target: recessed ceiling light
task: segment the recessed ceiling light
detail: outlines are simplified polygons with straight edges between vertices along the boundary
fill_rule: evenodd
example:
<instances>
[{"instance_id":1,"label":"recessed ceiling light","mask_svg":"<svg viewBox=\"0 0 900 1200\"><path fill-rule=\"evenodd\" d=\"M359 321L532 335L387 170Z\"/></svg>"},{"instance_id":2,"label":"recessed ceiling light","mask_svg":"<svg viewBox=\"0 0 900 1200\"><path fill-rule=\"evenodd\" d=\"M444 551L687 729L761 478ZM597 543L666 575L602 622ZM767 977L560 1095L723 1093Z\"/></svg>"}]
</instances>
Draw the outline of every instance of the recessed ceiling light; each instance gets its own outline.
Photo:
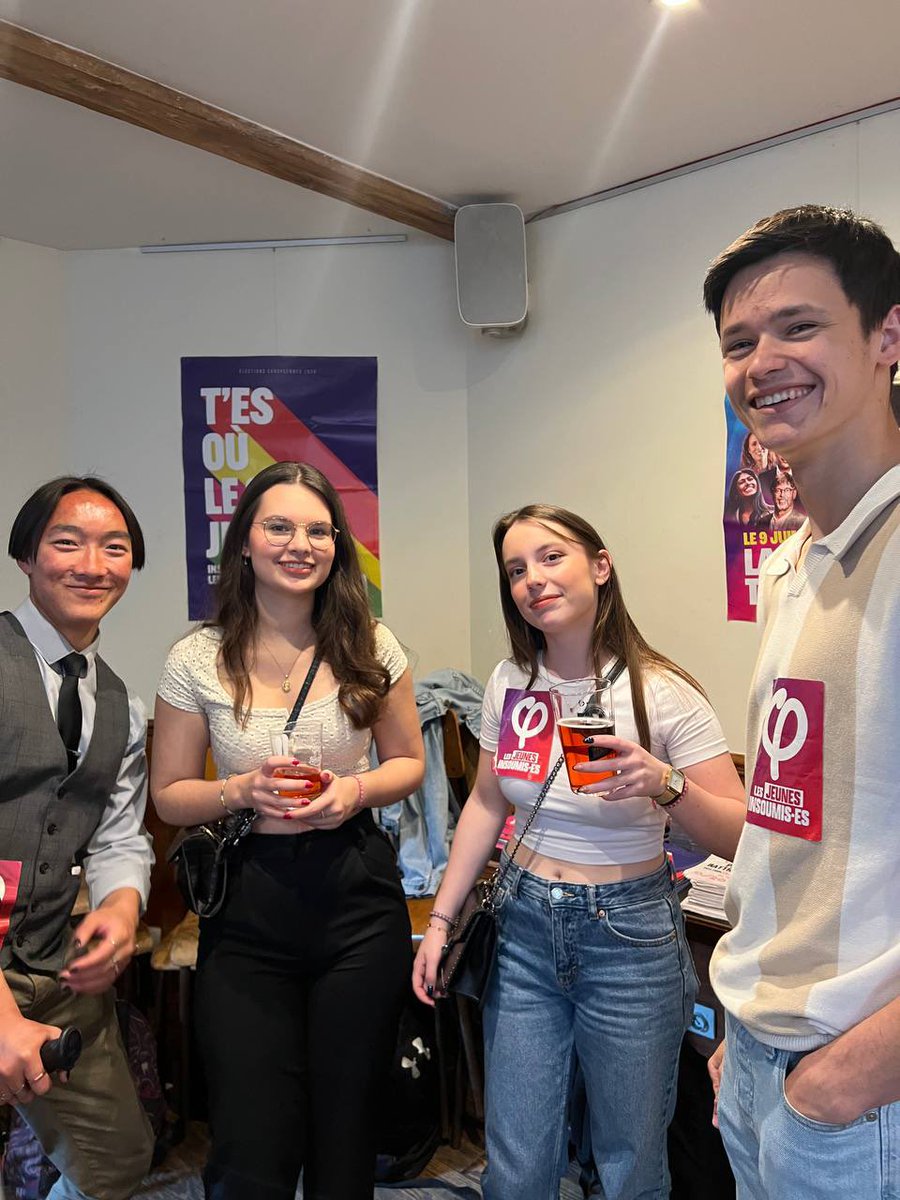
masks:
<instances>
[{"instance_id":1,"label":"recessed ceiling light","mask_svg":"<svg viewBox=\"0 0 900 1200\"><path fill-rule=\"evenodd\" d=\"M651 0L651 2L656 4L657 6L665 8L674 8L687 7L696 3L696 0Z\"/></svg>"}]
</instances>

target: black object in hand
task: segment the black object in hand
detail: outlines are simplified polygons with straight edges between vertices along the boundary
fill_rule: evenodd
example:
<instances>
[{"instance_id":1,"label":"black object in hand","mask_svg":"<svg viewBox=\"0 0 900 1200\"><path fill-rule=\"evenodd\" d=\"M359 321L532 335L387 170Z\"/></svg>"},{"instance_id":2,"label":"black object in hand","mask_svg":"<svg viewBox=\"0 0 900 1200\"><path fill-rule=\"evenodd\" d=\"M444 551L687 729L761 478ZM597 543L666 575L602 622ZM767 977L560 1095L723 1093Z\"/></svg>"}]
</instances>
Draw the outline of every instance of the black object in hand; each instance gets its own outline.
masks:
<instances>
[{"instance_id":1,"label":"black object in hand","mask_svg":"<svg viewBox=\"0 0 900 1200\"><path fill-rule=\"evenodd\" d=\"M59 1037L48 1041L43 1044L40 1051L40 1055L43 1068L49 1074L62 1070L70 1072L77 1062L82 1049L82 1036L80 1030L74 1026L69 1026L63 1030Z\"/></svg>"}]
</instances>

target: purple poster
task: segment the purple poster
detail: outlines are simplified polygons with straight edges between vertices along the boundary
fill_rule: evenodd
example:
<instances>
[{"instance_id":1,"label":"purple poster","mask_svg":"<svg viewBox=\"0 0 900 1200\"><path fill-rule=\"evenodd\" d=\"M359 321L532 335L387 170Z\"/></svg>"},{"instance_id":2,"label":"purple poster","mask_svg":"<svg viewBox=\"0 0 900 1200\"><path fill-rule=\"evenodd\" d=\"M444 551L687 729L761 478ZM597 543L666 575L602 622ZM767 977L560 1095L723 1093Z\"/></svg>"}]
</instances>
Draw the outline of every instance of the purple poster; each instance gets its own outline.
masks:
<instances>
[{"instance_id":1,"label":"purple poster","mask_svg":"<svg viewBox=\"0 0 900 1200\"><path fill-rule=\"evenodd\" d=\"M183 451L189 610L190 619L203 619L210 610L210 591L218 576L219 555L228 523L244 487L259 471L277 461L304 461L320 469L340 493L367 584L373 614L381 615L381 600L376 439L377 359L366 357L254 357L182 358Z\"/></svg>"},{"instance_id":2,"label":"purple poster","mask_svg":"<svg viewBox=\"0 0 900 1200\"><path fill-rule=\"evenodd\" d=\"M725 407L727 434L725 496L723 519L725 546L728 620L756 621L756 606L761 569L776 547L800 527L806 516L789 464L783 457L765 447L737 418L726 396Z\"/></svg>"}]
</instances>

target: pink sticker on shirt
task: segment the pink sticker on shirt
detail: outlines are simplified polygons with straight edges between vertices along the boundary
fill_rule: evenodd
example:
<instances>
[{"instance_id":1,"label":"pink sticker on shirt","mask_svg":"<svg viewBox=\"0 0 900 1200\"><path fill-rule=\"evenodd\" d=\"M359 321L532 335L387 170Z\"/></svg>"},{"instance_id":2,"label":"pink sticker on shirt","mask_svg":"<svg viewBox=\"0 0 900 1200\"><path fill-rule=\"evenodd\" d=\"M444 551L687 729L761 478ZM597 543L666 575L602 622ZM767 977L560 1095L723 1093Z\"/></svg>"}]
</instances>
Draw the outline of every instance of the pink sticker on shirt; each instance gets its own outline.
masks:
<instances>
[{"instance_id":1,"label":"pink sticker on shirt","mask_svg":"<svg viewBox=\"0 0 900 1200\"><path fill-rule=\"evenodd\" d=\"M0 860L0 946L2 946L10 927L10 920L16 902L22 867L22 861Z\"/></svg>"},{"instance_id":2,"label":"pink sticker on shirt","mask_svg":"<svg viewBox=\"0 0 900 1200\"><path fill-rule=\"evenodd\" d=\"M812 841L821 841L822 829L824 698L824 682L790 679L776 679L773 684L773 694L762 724L762 732L752 782L749 790L746 820L752 824L794 837Z\"/></svg>"},{"instance_id":3,"label":"pink sticker on shirt","mask_svg":"<svg viewBox=\"0 0 900 1200\"><path fill-rule=\"evenodd\" d=\"M497 775L539 782L545 779L549 769L554 727L549 691L531 691L508 688L505 693L501 718L497 752L494 761L494 770Z\"/></svg>"}]
</instances>

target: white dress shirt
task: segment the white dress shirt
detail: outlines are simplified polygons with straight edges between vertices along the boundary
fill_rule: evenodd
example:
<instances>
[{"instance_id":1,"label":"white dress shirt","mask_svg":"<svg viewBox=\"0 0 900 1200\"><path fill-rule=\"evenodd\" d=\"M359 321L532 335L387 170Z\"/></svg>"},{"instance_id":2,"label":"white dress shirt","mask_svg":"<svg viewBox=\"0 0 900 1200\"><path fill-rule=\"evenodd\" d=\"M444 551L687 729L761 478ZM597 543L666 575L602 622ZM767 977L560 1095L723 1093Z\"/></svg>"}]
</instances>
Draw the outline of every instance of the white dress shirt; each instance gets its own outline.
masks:
<instances>
[{"instance_id":1,"label":"white dress shirt","mask_svg":"<svg viewBox=\"0 0 900 1200\"><path fill-rule=\"evenodd\" d=\"M142 824L147 795L147 766L145 752L147 713L140 699L128 691L129 717L128 740L115 785L97 828L89 842L84 863L85 877L89 888L91 907L95 908L112 892L121 887L133 887L140 893L142 908L146 905L153 856L150 839ZM39 612L29 598L13 613L33 647L52 715L55 723L62 676L52 665L74 649L51 623ZM78 750L79 762L83 757L91 740L96 713L98 635L82 652L87 661L87 672L77 686L82 709L82 727Z\"/></svg>"}]
</instances>

